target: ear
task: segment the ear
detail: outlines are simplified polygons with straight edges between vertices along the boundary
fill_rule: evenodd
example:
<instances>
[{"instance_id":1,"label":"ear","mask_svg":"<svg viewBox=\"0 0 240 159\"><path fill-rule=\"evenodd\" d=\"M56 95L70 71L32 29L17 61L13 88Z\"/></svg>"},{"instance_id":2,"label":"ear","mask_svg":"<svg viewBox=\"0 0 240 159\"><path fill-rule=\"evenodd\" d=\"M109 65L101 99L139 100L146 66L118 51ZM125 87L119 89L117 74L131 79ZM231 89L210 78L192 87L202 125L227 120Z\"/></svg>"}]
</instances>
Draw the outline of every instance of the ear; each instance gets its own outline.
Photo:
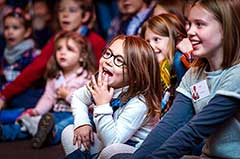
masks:
<instances>
[{"instance_id":1,"label":"ear","mask_svg":"<svg viewBox=\"0 0 240 159\"><path fill-rule=\"evenodd\" d=\"M88 22L91 16L91 13L88 11L84 13L82 18L82 22L83 24Z\"/></svg>"},{"instance_id":2,"label":"ear","mask_svg":"<svg viewBox=\"0 0 240 159\"><path fill-rule=\"evenodd\" d=\"M25 33L24 36L24 38L28 38L31 34L32 33L32 29L30 28L28 28Z\"/></svg>"}]
</instances>

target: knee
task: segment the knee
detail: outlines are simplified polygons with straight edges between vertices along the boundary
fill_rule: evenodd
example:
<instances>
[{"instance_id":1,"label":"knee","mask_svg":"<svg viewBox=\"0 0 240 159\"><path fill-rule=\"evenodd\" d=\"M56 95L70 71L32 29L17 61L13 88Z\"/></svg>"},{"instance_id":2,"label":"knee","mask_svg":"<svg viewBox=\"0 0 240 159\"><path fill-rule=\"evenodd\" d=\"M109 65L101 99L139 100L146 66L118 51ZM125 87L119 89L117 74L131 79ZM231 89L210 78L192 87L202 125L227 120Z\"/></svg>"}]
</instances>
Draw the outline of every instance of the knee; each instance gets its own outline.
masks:
<instances>
[{"instance_id":1,"label":"knee","mask_svg":"<svg viewBox=\"0 0 240 159\"><path fill-rule=\"evenodd\" d=\"M66 155L70 154L72 152L77 149L77 146L73 145L74 128L74 126L73 125L69 125L63 129L61 136L61 142L64 149Z\"/></svg>"}]
</instances>

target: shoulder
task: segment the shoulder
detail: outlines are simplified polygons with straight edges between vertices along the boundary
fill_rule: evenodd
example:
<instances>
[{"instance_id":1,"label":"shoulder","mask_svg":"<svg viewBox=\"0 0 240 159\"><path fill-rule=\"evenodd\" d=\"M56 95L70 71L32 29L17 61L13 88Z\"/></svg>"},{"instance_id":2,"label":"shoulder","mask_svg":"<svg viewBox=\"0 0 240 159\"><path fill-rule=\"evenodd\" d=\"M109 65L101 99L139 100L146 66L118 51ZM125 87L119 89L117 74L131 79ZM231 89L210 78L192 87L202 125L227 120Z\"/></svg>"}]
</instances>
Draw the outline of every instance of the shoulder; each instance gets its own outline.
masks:
<instances>
[{"instance_id":1,"label":"shoulder","mask_svg":"<svg viewBox=\"0 0 240 159\"><path fill-rule=\"evenodd\" d=\"M86 36L90 41L94 41L103 43L107 43L106 42L100 35L93 31L89 31L88 35Z\"/></svg>"}]
</instances>

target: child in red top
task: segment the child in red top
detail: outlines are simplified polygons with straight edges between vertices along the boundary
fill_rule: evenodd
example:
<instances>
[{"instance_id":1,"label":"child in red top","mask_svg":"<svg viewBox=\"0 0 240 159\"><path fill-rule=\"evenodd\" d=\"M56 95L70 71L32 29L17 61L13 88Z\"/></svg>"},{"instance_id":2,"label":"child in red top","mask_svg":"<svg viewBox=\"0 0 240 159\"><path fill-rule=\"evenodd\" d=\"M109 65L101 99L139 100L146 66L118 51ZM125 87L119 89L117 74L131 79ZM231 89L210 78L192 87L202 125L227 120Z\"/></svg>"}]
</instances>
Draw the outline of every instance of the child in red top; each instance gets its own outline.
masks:
<instances>
[{"instance_id":1,"label":"child in red top","mask_svg":"<svg viewBox=\"0 0 240 159\"><path fill-rule=\"evenodd\" d=\"M85 2L86 1L74 0L59 0L58 3L57 9L59 23L62 30L79 32L80 34L85 36L89 41L92 45L93 51L95 53L97 62L101 55L101 51L105 45L105 41L97 34L86 27L88 23L92 13L92 5ZM54 37L52 37L42 50L40 55L35 59L35 61L26 68L23 71L15 80L4 89L0 93L1 97L0 98L0 109L4 108L5 103L15 96L19 95L21 93L31 86L33 82L43 76L46 68L46 65L49 59L53 52L54 45L53 40L54 42Z\"/></svg>"}]
</instances>

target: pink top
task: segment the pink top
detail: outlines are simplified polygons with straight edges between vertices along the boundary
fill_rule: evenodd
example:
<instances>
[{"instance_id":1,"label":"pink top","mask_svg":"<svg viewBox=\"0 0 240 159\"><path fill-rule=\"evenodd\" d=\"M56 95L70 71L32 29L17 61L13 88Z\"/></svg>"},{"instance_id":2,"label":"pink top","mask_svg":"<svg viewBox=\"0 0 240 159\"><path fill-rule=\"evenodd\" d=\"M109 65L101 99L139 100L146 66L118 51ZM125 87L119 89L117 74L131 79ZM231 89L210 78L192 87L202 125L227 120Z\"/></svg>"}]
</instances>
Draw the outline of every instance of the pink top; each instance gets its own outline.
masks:
<instances>
[{"instance_id":1,"label":"pink top","mask_svg":"<svg viewBox=\"0 0 240 159\"><path fill-rule=\"evenodd\" d=\"M89 81L91 74L81 68L75 73L74 73L66 78L64 78L62 73L60 73L60 77L52 79L47 80L47 82L44 93L38 102L34 109L41 115L46 113L50 111L53 108L54 111L71 111L70 108L70 104L63 106L58 104L57 101L57 96L56 92L58 88L62 85L66 86L69 90L71 93L66 97L65 101L66 103L70 103L71 101L72 93L77 89L83 86Z\"/></svg>"}]
</instances>

